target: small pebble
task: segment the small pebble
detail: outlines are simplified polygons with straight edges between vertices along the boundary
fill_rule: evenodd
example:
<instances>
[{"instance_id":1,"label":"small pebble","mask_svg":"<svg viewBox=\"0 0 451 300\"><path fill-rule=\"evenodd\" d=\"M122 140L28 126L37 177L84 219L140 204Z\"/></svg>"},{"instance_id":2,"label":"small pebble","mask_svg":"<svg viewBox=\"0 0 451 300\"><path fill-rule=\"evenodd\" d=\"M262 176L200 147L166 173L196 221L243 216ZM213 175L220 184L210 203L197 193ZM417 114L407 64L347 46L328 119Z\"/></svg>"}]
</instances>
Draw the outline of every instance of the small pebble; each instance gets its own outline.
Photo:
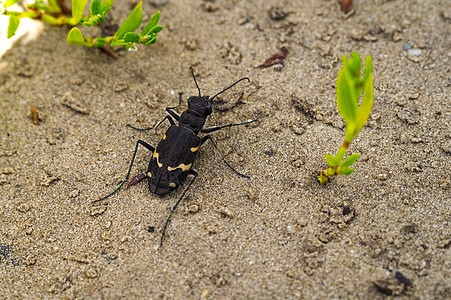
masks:
<instances>
[{"instance_id":1,"label":"small pebble","mask_svg":"<svg viewBox=\"0 0 451 300\"><path fill-rule=\"evenodd\" d=\"M444 239L442 240L437 243L437 247L439 248L446 249L444 248L449 248L449 247L451 244L451 239Z\"/></svg>"},{"instance_id":2,"label":"small pebble","mask_svg":"<svg viewBox=\"0 0 451 300\"><path fill-rule=\"evenodd\" d=\"M190 205L188 208L188 212L191 213L195 213L199 212L200 209L198 205L194 204L195 205Z\"/></svg>"},{"instance_id":3,"label":"small pebble","mask_svg":"<svg viewBox=\"0 0 451 300\"><path fill-rule=\"evenodd\" d=\"M59 180L59 177L57 176L50 176L46 174L41 176L41 186L48 186L54 181Z\"/></svg>"},{"instance_id":4,"label":"small pebble","mask_svg":"<svg viewBox=\"0 0 451 300\"><path fill-rule=\"evenodd\" d=\"M217 232L217 227L214 225L212 224L207 226L207 230L209 234L217 234L218 230Z\"/></svg>"},{"instance_id":5,"label":"small pebble","mask_svg":"<svg viewBox=\"0 0 451 300\"><path fill-rule=\"evenodd\" d=\"M202 292L201 297L201 299L207 299L209 295L210 289L206 289Z\"/></svg>"},{"instance_id":6,"label":"small pebble","mask_svg":"<svg viewBox=\"0 0 451 300\"><path fill-rule=\"evenodd\" d=\"M197 40L193 39L195 40L192 40L186 41L185 45L186 49L191 50L189 51L193 51L198 47L198 43Z\"/></svg>"},{"instance_id":7,"label":"small pebble","mask_svg":"<svg viewBox=\"0 0 451 300\"><path fill-rule=\"evenodd\" d=\"M345 215L349 215L347 214L351 213L352 210L351 209L349 206L345 206L344 205L342 214Z\"/></svg>"},{"instance_id":8,"label":"small pebble","mask_svg":"<svg viewBox=\"0 0 451 300\"><path fill-rule=\"evenodd\" d=\"M250 22L251 21L250 18L245 17L241 17L238 21L238 25L243 25Z\"/></svg>"},{"instance_id":9,"label":"small pebble","mask_svg":"<svg viewBox=\"0 0 451 300\"><path fill-rule=\"evenodd\" d=\"M75 78L70 81L72 83L70 84L76 85L80 85L84 82L83 81L81 78Z\"/></svg>"},{"instance_id":10,"label":"small pebble","mask_svg":"<svg viewBox=\"0 0 451 300\"><path fill-rule=\"evenodd\" d=\"M106 205L99 205L97 206L93 206L91 209L91 216L97 216L102 214L107 210L108 206Z\"/></svg>"},{"instance_id":11,"label":"small pebble","mask_svg":"<svg viewBox=\"0 0 451 300\"><path fill-rule=\"evenodd\" d=\"M27 235L31 235L34 229L34 228L30 226L25 230L27 231L25 231Z\"/></svg>"},{"instance_id":12,"label":"small pebble","mask_svg":"<svg viewBox=\"0 0 451 300\"><path fill-rule=\"evenodd\" d=\"M258 198L259 194L259 191L251 187L249 187L245 189L245 195L249 200L254 201Z\"/></svg>"},{"instance_id":13,"label":"small pebble","mask_svg":"<svg viewBox=\"0 0 451 300\"><path fill-rule=\"evenodd\" d=\"M75 189L71 191L69 195L70 198L75 198L79 195L80 191L77 189Z\"/></svg>"},{"instance_id":14,"label":"small pebble","mask_svg":"<svg viewBox=\"0 0 451 300\"><path fill-rule=\"evenodd\" d=\"M166 5L167 3L168 5L169 0L150 0L149 3L153 6L159 8L157 7L162 7Z\"/></svg>"},{"instance_id":15,"label":"small pebble","mask_svg":"<svg viewBox=\"0 0 451 300\"><path fill-rule=\"evenodd\" d=\"M302 135L305 131L305 127L299 126L297 125L293 125L290 127L293 133L297 135Z\"/></svg>"},{"instance_id":16,"label":"small pebble","mask_svg":"<svg viewBox=\"0 0 451 300\"><path fill-rule=\"evenodd\" d=\"M112 239L110 233L108 232L104 232L103 234L102 232L101 238L105 241L110 241Z\"/></svg>"},{"instance_id":17,"label":"small pebble","mask_svg":"<svg viewBox=\"0 0 451 300\"><path fill-rule=\"evenodd\" d=\"M4 174L0 174L0 185L1 185L5 184L9 182L7 176Z\"/></svg>"},{"instance_id":18,"label":"small pebble","mask_svg":"<svg viewBox=\"0 0 451 300\"><path fill-rule=\"evenodd\" d=\"M272 7L268 10L268 14L270 18L271 19L275 21L279 21L285 19L287 15L287 14L282 8L278 7Z\"/></svg>"},{"instance_id":19,"label":"small pebble","mask_svg":"<svg viewBox=\"0 0 451 300\"><path fill-rule=\"evenodd\" d=\"M88 268L85 272L86 277L91 278L96 278L98 275L97 269L96 271L94 268Z\"/></svg>"},{"instance_id":20,"label":"small pebble","mask_svg":"<svg viewBox=\"0 0 451 300\"><path fill-rule=\"evenodd\" d=\"M47 143L48 141L49 145L55 145L56 143L56 142L55 138L51 135L50 134L46 136L47 140Z\"/></svg>"},{"instance_id":21,"label":"small pebble","mask_svg":"<svg viewBox=\"0 0 451 300\"><path fill-rule=\"evenodd\" d=\"M406 108L405 108L398 112L397 116L402 120L407 122L409 124L413 124L418 123L419 120L417 115L412 113L411 111Z\"/></svg>"},{"instance_id":22,"label":"small pebble","mask_svg":"<svg viewBox=\"0 0 451 300\"><path fill-rule=\"evenodd\" d=\"M17 209L19 212L23 212L24 213L29 211L30 210L30 206L26 203L22 203L18 205Z\"/></svg>"},{"instance_id":23,"label":"small pebble","mask_svg":"<svg viewBox=\"0 0 451 300\"><path fill-rule=\"evenodd\" d=\"M269 156L275 155L274 154L274 153L273 149L268 149L267 151L266 149L264 153Z\"/></svg>"},{"instance_id":24,"label":"small pebble","mask_svg":"<svg viewBox=\"0 0 451 300\"><path fill-rule=\"evenodd\" d=\"M37 261L35 257L31 256L29 256L25 259L25 263L28 267L29 266L36 264L36 260Z\"/></svg>"},{"instance_id":25,"label":"small pebble","mask_svg":"<svg viewBox=\"0 0 451 300\"><path fill-rule=\"evenodd\" d=\"M14 173L14 169L10 167L6 167L2 169L1 173L4 174L12 174Z\"/></svg>"},{"instance_id":26,"label":"small pebble","mask_svg":"<svg viewBox=\"0 0 451 300\"><path fill-rule=\"evenodd\" d=\"M221 215L223 215L225 217L234 218L235 215L230 209L226 208L222 208L220 211Z\"/></svg>"},{"instance_id":27,"label":"small pebble","mask_svg":"<svg viewBox=\"0 0 451 300\"><path fill-rule=\"evenodd\" d=\"M402 45L404 51L409 51L407 50L411 49L411 46L407 43L404 43L403 46Z\"/></svg>"},{"instance_id":28,"label":"small pebble","mask_svg":"<svg viewBox=\"0 0 451 300\"><path fill-rule=\"evenodd\" d=\"M408 49L407 52L408 56L421 56L422 52L421 49Z\"/></svg>"},{"instance_id":29,"label":"small pebble","mask_svg":"<svg viewBox=\"0 0 451 300\"><path fill-rule=\"evenodd\" d=\"M301 227L305 227L307 224L308 223L307 220L303 219L299 219L295 222Z\"/></svg>"},{"instance_id":30,"label":"small pebble","mask_svg":"<svg viewBox=\"0 0 451 300\"><path fill-rule=\"evenodd\" d=\"M451 140L448 140L446 141L441 144L441 148L444 152L449 154L450 152L451 154Z\"/></svg>"},{"instance_id":31,"label":"small pebble","mask_svg":"<svg viewBox=\"0 0 451 300\"><path fill-rule=\"evenodd\" d=\"M128 84L125 82L119 82L114 85L113 90L115 92L121 92L128 89Z\"/></svg>"},{"instance_id":32,"label":"small pebble","mask_svg":"<svg viewBox=\"0 0 451 300\"><path fill-rule=\"evenodd\" d=\"M219 10L219 6L213 3L209 2L205 3L202 3L201 5L201 9L207 12L214 12L218 10Z\"/></svg>"},{"instance_id":33,"label":"small pebble","mask_svg":"<svg viewBox=\"0 0 451 300\"><path fill-rule=\"evenodd\" d=\"M273 67L274 71L281 72L284 66L283 64L277 64Z\"/></svg>"},{"instance_id":34,"label":"small pebble","mask_svg":"<svg viewBox=\"0 0 451 300\"><path fill-rule=\"evenodd\" d=\"M61 100L61 104L79 113L84 114L88 114L89 111L88 110L84 103L83 103L76 98L72 96L73 95L69 92L66 92Z\"/></svg>"},{"instance_id":35,"label":"small pebble","mask_svg":"<svg viewBox=\"0 0 451 300\"><path fill-rule=\"evenodd\" d=\"M384 173L380 174L377 176L377 179L382 180L387 180L388 178L388 174Z\"/></svg>"},{"instance_id":36,"label":"small pebble","mask_svg":"<svg viewBox=\"0 0 451 300\"><path fill-rule=\"evenodd\" d=\"M217 286L222 286L226 284L226 282L224 278L223 277L219 277L219 279L218 277L215 283Z\"/></svg>"}]
</instances>

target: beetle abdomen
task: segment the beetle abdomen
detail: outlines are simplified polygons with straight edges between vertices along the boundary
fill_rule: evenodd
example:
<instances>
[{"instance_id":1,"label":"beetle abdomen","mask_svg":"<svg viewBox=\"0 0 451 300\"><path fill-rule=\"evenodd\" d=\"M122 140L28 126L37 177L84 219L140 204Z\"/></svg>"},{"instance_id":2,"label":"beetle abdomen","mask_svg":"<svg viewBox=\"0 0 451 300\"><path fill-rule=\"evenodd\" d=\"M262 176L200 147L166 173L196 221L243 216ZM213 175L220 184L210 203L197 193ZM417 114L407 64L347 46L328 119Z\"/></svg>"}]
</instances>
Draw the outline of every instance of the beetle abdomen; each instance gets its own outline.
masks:
<instances>
[{"instance_id":1,"label":"beetle abdomen","mask_svg":"<svg viewBox=\"0 0 451 300\"><path fill-rule=\"evenodd\" d=\"M187 128L179 126L170 126L155 150L148 166L149 187L152 193L162 196L178 188L189 173L197 155L201 140L193 131Z\"/></svg>"}]
</instances>

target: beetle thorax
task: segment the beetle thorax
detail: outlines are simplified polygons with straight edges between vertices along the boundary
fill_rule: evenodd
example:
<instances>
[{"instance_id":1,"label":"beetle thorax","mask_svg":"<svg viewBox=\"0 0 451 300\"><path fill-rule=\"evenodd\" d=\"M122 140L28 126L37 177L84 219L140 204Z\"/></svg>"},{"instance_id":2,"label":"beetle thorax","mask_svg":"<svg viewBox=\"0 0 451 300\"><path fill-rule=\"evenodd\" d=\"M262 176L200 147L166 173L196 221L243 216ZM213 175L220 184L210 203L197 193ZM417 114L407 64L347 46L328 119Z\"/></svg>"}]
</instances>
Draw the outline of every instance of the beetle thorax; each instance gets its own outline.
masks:
<instances>
[{"instance_id":1,"label":"beetle thorax","mask_svg":"<svg viewBox=\"0 0 451 300\"><path fill-rule=\"evenodd\" d=\"M192 111L187 110L181 114L179 122L179 126L186 127L194 131L194 132L197 136L198 133L203 127L205 123L206 119L204 116L194 114Z\"/></svg>"}]
</instances>

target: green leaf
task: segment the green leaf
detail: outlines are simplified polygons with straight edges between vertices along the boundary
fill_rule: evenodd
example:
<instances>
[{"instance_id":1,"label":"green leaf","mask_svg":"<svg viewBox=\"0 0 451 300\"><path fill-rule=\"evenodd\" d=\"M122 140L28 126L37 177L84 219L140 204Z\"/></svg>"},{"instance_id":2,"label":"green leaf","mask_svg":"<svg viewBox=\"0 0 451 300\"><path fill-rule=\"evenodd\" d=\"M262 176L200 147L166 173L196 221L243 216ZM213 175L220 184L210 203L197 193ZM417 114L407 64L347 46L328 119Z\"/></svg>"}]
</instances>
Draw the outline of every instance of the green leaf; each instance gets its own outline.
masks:
<instances>
[{"instance_id":1,"label":"green leaf","mask_svg":"<svg viewBox=\"0 0 451 300\"><path fill-rule=\"evenodd\" d=\"M344 64L342 68L339 72L337 79L336 89L337 97L337 106L340 113L344 120L348 123L355 123L357 118L357 114L358 104L356 99L354 86L352 81L352 77L349 68L346 56L342 56L343 64Z\"/></svg>"},{"instance_id":2,"label":"green leaf","mask_svg":"<svg viewBox=\"0 0 451 300\"><path fill-rule=\"evenodd\" d=\"M17 0L8 0L4 3L4 7L9 7L17 3L19 1Z\"/></svg>"},{"instance_id":3,"label":"green leaf","mask_svg":"<svg viewBox=\"0 0 451 300\"><path fill-rule=\"evenodd\" d=\"M93 47L100 47L104 46L104 44L108 43L106 39L102 37L96 37L98 38L94 38L91 43Z\"/></svg>"},{"instance_id":4,"label":"green leaf","mask_svg":"<svg viewBox=\"0 0 451 300\"><path fill-rule=\"evenodd\" d=\"M332 167L336 167L339 163L338 159L337 158L330 155L331 154L327 154L325 155L327 163Z\"/></svg>"},{"instance_id":5,"label":"green leaf","mask_svg":"<svg viewBox=\"0 0 451 300\"><path fill-rule=\"evenodd\" d=\"M155 44L157 42L156 37L153 37L153 38L146 42L144 45L147 46L151 44Z\"/></svg>"},{"instance_id":6,"label":"green leaf","mask_svg":"<svg viewBox=\"0 0 451 300\"><path fill-rule=\"evenodd\" d=\"M356 52L352 52L351 55L348 65L349 70L353 78L359 78L360 76L361 64L361 60L359 54Z\"/></svg>"},{"instance_id":7,"label":"green leaf","mask_svg":"<svg viewBox=\"0 0 451 300\"><path fill-rule=\"evenodd\" d=\"M150 40L156 37L158 35L154 34L149 34L151 35L141 36L140 39L139 43L144 44L148 42Z\"/></svg>"},{"instance_id":8,"label":"green leaf","mask_svg":"<svg viewBox=\"0 0 451 300\"><path fill-rule=\"evenodd\" d=\"M130 32L134 32L140 25L142 21L142 2L139 2L136 6L132 12L128 17L122 24L114 35L114 36L119 37L123 37L126 33Z\"/></svg>"},{"instance_id":9,"label":"green leaf","mask_svg":"<svg viewBox=\"0 0 451 300\"><path fill-rule=\"evenodd\" d=\"M104 21L105 19L103 15L104 14L99 14L95 16L90 16L87 20L83 20L82 25L85 26L90 27L92 25L97 26L99 23Z\"/></svg>"},{"instance_id":10,"label":"green leaf","mask_svg":"<svg viewBox=\"0 0 451 300\"><path fill-rule=\"evenodd\" d=\"M105 13L105 14L112 8L114 1L115 0L104 0L101 4L101 5L100 9L101 13Z\"/></svg>"},{"instance_id":11,"label":"green leaf","mask_svg":"<svg viewBox=\"0 0 451 300\"><path fill-rule=\"evenodd\" d=\"M137 33L131 32L127 32L129 33L125 34L124 39L125 42L138 43L139 43L140 39L140 37Z\"/></svg>"},{"instance_id":12,"label":"green leaf","mask_svg":"<svg viewBox=\"0 0 451 300\"><path fill-rule=\"evenodd\" d=\"M68 44L73 45L78 45L85 46L86 44L86 43L80 30L76 27L73 27L68 34L67 39Z\"/></svg>"},{"instance_id":13,"label":"green leaf","mask_svg":"<svg viewBox=\"0 0 451 300\"><path fill-rule=\"evenodd\" d=\"M111 46L127 46L128 43L126 42L122 39L116 39L111 42Z\"/></svg>"},{"instance_id":14,"label":"green leaf","mask_svg":"<svg viewBox=\"0 0 451 300\"><path fill-rule=\"evenodd\" d=\"M365 64L364 87L364 95L361 106L358 111L358 119L359 125L363 128L367 121L372 109L374 97L373 92L373 86L372 63L372 58L367 55Z\"/></svg>"},{"instance_id":15,"label":"green leaf","mask_svg":"<svg viewBox=\"0 0 451 300\"><path fill-rule=\"evenodd\" d=\"M370 75L372 75L373 68L372 63L372 58L371 56L367 56L365 60L365 68L364 79L363 77L364 82L368 82L367 81Z\"/></svg>"},{"instance_id":16,"label":"green leaf","mask_svg":"<svg viewBox=\"0 0 451 300\"><path fill-rule=\"evenodd\" d=\"M337 175L338 174L349 175L353 173L355 169L353 168L346 168L342 169L338 169Z\"/></svg>"},{"instance_id":17,"label":"green leaf","mask_svg":"<svg viewBox=\"0 0 451 300\"><path fill-rule=\"evenodd\" d=\"M72 0L72 15L75 23L78 23L82 17L83 16L84 10L87 4L88 0Z\"/></svg>"},{"instance_id":18,"label":"green leaf","mask_svg":"<svg viewBox=\"0 0 451 300\"><path fill-rule=\"evenodd\" d=\"M349 167L350 166L354 163L360 158L360 154L356 153L354 154L353 154L348 157L342 162L340 166L341 168L345 167Z\"/></svg>"},{"instance_id":19,"label":"green leaf","mask_svg":"<svg viewBox=\"0 0 451 300\"><path fill-rule=\"evenodd\" d=\"M95 16L101 13L101 5L100 0L94 0L91 2L90 9L90 14Z\"/></svg>"},{"instance_id":20,"label":"green leaf","mask_svg":"<svg viewBox=\"0 0 451 300\"><path fill-rule=\"evenodd\" d=\"M150 30L154 28L157 24L160 18L160 13L159 11L153 15L145 27L141 32L140 35L144 36L149 34Z\"/></svg>"},{"instance_id":21,"label":"green leaf","mask_svg":"<svg viewBox=\"0 0 451 300\"><path fill-rule=\"evenodd\" d=\"M7 37L8 39L15 35L16 32L20 23L20 19L16 16L11 15L9 21L7 32Z\"/></svg>"},{"instance_id":22,"label":"green leaf","mask_svg":"<svg viewBox=\"0 0 451 300\"><path fill-rule=\"evenodd\" d=\"M148 32L148 34L157 33L161 31L161 29L162 31L164 27L159 25L155 26Z\"/></svg>"}]
</instances>

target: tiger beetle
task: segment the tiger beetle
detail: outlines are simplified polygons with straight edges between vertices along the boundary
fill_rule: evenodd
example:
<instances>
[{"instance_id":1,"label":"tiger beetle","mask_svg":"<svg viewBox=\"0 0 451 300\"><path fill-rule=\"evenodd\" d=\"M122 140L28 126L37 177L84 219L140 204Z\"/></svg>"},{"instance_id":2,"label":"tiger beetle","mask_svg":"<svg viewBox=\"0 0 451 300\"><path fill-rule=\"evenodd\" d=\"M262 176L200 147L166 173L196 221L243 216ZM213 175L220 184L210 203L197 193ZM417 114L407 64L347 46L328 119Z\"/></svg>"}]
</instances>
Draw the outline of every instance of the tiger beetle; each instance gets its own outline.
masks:
<instances>
[{"instance_id":1,"label":"tiger beetle","mask_svg":"<svg viewBox=\"0 0 451 300\"><path fill-rule=\"evenodd\" d=\"M198 96L191 96L188 100L188 109L180 115L173 110L181 106L182 93L179 94L179 102L177 106L165 108L168 115L155 126L155 129L166 120L170 122L170 126L165 133L156 148L141 140L137 141L131 162L125 180L111 193L100 199L93 201L93 203L97 203L115 194L125 183L129 178L131 171L139 145L141 145L153 153L148 166L147 172L136 176L131 180L127 188L147 178L150 191L159 196L163 196L177 189L189 174L193 177L178 200L172 208L163 228L160 241L160 247L162 246L164 235L171 217L187 191L199 174L192 167L199 149L208 139L218 152L221 158L226 165L237 174L246 178L250 177L235 170L225 159L219 150L216 144L210 135L206 135L202 137L198 136L199 132L204 133L211 133L226 128L248 124L257 121L256 119L241 123L232 124L203 128L207 118L212 112L213 102L214 98L244 80L251 81L245 76L212 97L202 95L194 74L193 68L191 68L192 76L198 91ZM153 128L137 128L128 124L127 126L137 130L149 130ZM241 93L239 100L242 98L244 93ZM180 123L177 126L174 119Z\"/></svg>"}]
</instances>

